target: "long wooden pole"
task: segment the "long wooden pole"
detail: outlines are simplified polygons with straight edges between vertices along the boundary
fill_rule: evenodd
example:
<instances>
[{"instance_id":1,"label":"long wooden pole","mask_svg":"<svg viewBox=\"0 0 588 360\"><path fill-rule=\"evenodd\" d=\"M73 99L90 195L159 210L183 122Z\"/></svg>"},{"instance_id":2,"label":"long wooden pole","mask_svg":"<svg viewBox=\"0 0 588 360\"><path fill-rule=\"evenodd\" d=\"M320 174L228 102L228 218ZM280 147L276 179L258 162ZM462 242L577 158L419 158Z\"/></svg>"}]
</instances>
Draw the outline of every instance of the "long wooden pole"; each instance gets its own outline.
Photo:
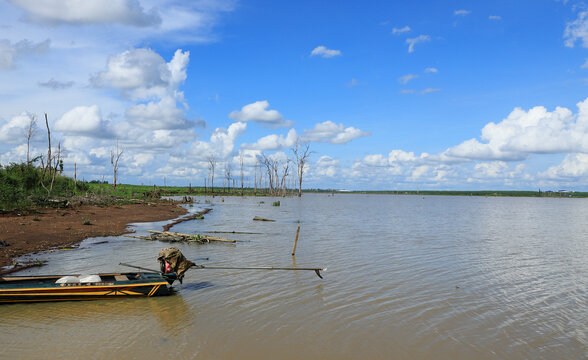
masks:
<instances>
[{"instance_id":1,"label":"long wooden pole","mask_svg":"<svg viewBox=\"0 0 588 360\"><path fill-rule=\"evenodd\" d=\"M307 267L309 268L301 267L302 268L294 267L274 267L268 266L246 267L239 267L217 266L212 266L195 264L193 267L200 269L220 269L243 270L310 270L315 271L318 277L323 278L320 273L320 271L326 271L328 268L321 268Z\"/></svg>"},{"instance_id":2,"label":"long wooden pole","mask_svg":"<svg viewBox=\"0 0 588 360\"><path fill-rule=\"evenodd\" d=\"M296 233L295 240L292 251L292 256L295 256L295 253L297 245L298 237L299 239L300 226L298 226L297 229Z\"/></svg>"}]
</instances>

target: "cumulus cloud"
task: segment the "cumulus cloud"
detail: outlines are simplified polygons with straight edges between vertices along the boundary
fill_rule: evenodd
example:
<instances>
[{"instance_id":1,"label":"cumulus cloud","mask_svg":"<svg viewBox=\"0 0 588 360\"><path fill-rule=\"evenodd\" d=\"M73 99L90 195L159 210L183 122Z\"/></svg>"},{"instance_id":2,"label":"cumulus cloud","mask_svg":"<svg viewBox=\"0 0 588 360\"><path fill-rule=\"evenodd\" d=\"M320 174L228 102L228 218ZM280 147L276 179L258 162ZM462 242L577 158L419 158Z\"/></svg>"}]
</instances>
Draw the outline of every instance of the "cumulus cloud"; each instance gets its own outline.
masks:
<instances>
[{"instance_id":1,"label":"cumulus cloud","mask_svg":"<svg viewBox=\"0 0 588 360\"><path fill-rule=\"evenodd\" d=\"M228 129L218 128L212 134L209 142L201 141L197 141L193 142L189 151L189 156L197 160L206 161L209 156L213 155L218 159L216 160L227 159L232 154L235 148L235 143L238 137L245 133L247 124L243 122L235 122L228 127Z\"/></svg>"},{"instance_id":2,"label":"cumulus cloud","mask_svg":"<svg viewBox=\"0 0 588 360\"><path fill-rule=\"evenodd\" d=\"M0 39L0 69L10 69L15 67L18 60L23 57L38 54L44 53L48 51L51 43L49 39L38 43L34 43L28 40L22 40L13 44L8 39Z\"/></svg>"},{"instance_id":3,"label":"cumulus cloud","mask_svg":"<svg viewBox=\"0 0 588 360\"><path fill-rule=\"evenodd\" d=\"M27 112L24 112L8 120L4 125L0 126L0 142L7 144L19 144L26 143L26 135L28 127L32 119L35 115L31 114Z\"/></svg>"},{"instance_id":4,"label":"cumulus cloud","mask_svg":"<svg viewBox=\"0 0 588 360\"><path fill-rule=\"evenodd\" d=\"M545 172L541 173L540 176L546 178L555 180L566 179L573 179L588 178L588 154L582 153L576 153L574 154L568 154L565 158L559 165L548 168Z\"/></svg>"},{"instance_id":5,"label":"cumulus cloud","mask_svg":"<svg viewBox=\"0 0 588 360\"><path fill-rule=\"evenodd\" d=\"M185 112L176 106L176 102L173 98L165 96L160 102L150 102L146 104L140 104L128 107L126 111L126 117L130 123L148 129L166 129L168 130L192 127L194 124L186 118Z\"/></svg>"},{"instance_id":6,"label":"cumulus cloud","mask_svg":"<svg viewBox=\"0 0 588 360\"><path fill-rule=\"evenodd\" d=\"M99 73L91 79L92 83L97 86L104 87L110 87L120 89L126 92L131 91L139 92L137 98L143 98L148 97L148 94L160 94L170 85L170 81L172 77L168 65L162 57L151 49L142 48L129 50L110 57L107 64L107 70Z\"/></svg>"},{"instance_id":7,"label":"cumulus cloud","mask_svg":"<svg viewBox=\"0 0 588 360\"><path fill-rule=\"evenodd\" d=\"M277 110L266 110L270 105L267 100L259 101L243 106L240 111L234 110L228 116L235 121L244 122L255 122L267 127L273 128L282 127L289 127L293 125L293 121L285 120L283 117Z\"/></svg>"},{"instance_id":8,"label":"cumulus cloud","mask_svg":"<svg viewBox=\"0 0 588 360\"><path fill-rule=\"evenodd\" d=\"M341 56L342 54L340 50L335 50L326 48L326 47L321 45L313 49L310 56L320 56L324 58L329 58L337 56Z\"/></svg>"},{"instance_id":9,"label":"cumulus cloud","mask_svg":"<svg viewBox=\"0 0 588 360\"><path fill-rule=\"evenodd\" d=\"M297 142L298 136L295 129L290 129L286 136L273 134L265 136L259 139L256 143L252 144L244 144L243 147L244 149L265 151L270 151L282 149L287 148L292 146Z\"/></svg>"},{"instance_id":10,"label":"cumulus cloud","mask_svg":"<svg viewBox=\"0 0 588 360\"><path fill-rule=\"evenodd\" d=\"M419 35L418 37L406 39L406 43L409 45L408 48L408 52L410 53L414 52L414 48L416 44L430 41L431 40L430 36L426 35Z\"/></svg>"},{"instance_id":11,"label":"cumulus cloud","mask_svg":"<svg viewBox=\"0 0 588 360\"><path fill-rule=\"evenodd\" d=\"M91 80L95 86L120 89L124 96L133 100L148 100L148 102L129 106L126 111L127 119L133 124L147 129L160 130L170 130L190 127L195 125L193 121L188 121L186 117L183 100L183 93L177 89L184 83L187 77L186 69L189 62L189 52L178 49L171 60L167 62L158 54L150 49L140 48L125 51L109 58L106 70L95 75Z\"/></svg>"},{"instance_id":12,"label":"cumulus cloud","mask_svg":"<svg viewBox=\"0 0 588 360\"><path fill-rule=\"evenodd\" d=\"M577 41L581 41L583 47L588 47L588 9L579 13L577 19L571 22L567 23L566 27L564 32L565 46L569 47L573 47Z\"/></svg>"},{"instance_id":13,"label":"cumulus cloud","mask_svg":"<svg viewBox=\"0 0 588 360\"><path fill-rule=\"evenodd\" d=\"M307 142L328 142L334 144L344 144L349 142L354 139L361 137L369 136L370 134L354 127L349 127L345 128L343 124L336 124L331 121L326 121L322 123L316 124L314 128L304 132L302 136L302 141Z\"/></svg>"},{"instance_id":14,"label":"cumulus cloud","mask_svg":"<svg viewBox=\"0 0 588 360\"><path fill-rule=\"evenodd\" d=\"M314 167L313 172L313 176L327 177L332 178L338 175L340 171L340 161L329 156L323 154L317 161Z\"/></svg>"},{"instance_id":15,"label":"cumulus cloud","mask_svg":"<svg viewBox=\"0 0 588 360\"><path fill-rule=\"evenodd\" d=\"M8 0L14 5L26 11L30 20L45 23L62 23L85 24L110 23L118 23L127 25L143 27L148 26L158 26L161 22L161 18L158 12L154 7L146 12L137 0L109 0L107 6L102 0L72 0L68 1L58 0Z\"/></svg>"},{"instance_id":16,"label":"cumulus cloud","mask_svg":"<svg viewBox=\"0 0 588 360\"><path fill-rule=\"evenodd\" d=\"M395 26L392 31L392 34L396 35L405 33L411 31L411 28L409 26L405 26L401 28L397 28Z\"/></svg>"},{"instance_id":17,"label":"cumulus cloud","mask_svg":"<svg viewBox=\"0 0 588 360\"><path fill-rule=\"evenodd\" d=\"M401 76L398 80L401 84L406 84L412 80L418 78L419 76L420 75L412 74L409 74Z\"/></svg>"},{"instance_id":18,"label":"cumulus cloud","mask_svg":"<svg viewBox=\"0 0 588 360\"><path fill-rule=\"evenodd\" d=\"M78 106L67 112L59 119L55 122L55 130L72 135L92 137L108 137L112 136L111 132L109 128L109 123L102 116L99 108L96 104L91 106Z\"/></svg>"},{"instance_id":19,"label":"cumulus cloud","mask_svg":"<svg viewBox=\"0 0 588 360\"><path fill-rule=\"evenodd\" d=\"M446 154L455 157L461 157L480 160L521 160L526 158L531 154L551 154L572 152L588 153L588 99L577 104L579 110L576 117L568 108L557 107L552 113L542 106L534 107L528 111L518 108L512 111L507 118L498 123L489 123L482 129L481 142L476 139L471 139L447 150Z\"/></svg>"}]
</instances>

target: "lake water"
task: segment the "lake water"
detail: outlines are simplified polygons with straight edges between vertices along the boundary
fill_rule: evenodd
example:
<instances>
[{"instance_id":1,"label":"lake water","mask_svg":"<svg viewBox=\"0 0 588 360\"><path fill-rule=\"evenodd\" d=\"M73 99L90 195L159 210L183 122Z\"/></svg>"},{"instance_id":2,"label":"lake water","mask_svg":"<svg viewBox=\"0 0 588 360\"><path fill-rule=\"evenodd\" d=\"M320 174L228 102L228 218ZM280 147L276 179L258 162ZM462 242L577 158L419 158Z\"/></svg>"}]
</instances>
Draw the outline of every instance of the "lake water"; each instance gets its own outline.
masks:
<instances>
[{"instance_id":1,"label":"lake water","mask_svg":"<svg viewBox=\"0 0 588 360\"><path fill-rule=\"evenodd\" d=\"M588 359L588 200L577 199L364 195L305 195L301 198L281 198L281 207L272 207L273 198L197 198L190 212L213 207L205 219L180 223L171 229L178 232L237 231L258 234L215 234L240 241L235 244L177 245L189 259L210 258L199 262L210 265L245 266L312 266L329 267L322 280L311 271L249 271L204 269L188 271L183 285L174 285L177 294L167 297L124 300L0 305L0 359L84 358L177 359ZM22 272L31 274L129 271L116 263L125 262L157 269L156 254L170 244L122 237L87 239L77 250L56 252L36 257L50 260L47 266ZM163 223L133 224L139 236L146 234L148 229L160 230ZM302 226L295 257L291 253L297 226ZM254 216L269 218L276 222L251 221Z\"/></svg>"}]
</instances>

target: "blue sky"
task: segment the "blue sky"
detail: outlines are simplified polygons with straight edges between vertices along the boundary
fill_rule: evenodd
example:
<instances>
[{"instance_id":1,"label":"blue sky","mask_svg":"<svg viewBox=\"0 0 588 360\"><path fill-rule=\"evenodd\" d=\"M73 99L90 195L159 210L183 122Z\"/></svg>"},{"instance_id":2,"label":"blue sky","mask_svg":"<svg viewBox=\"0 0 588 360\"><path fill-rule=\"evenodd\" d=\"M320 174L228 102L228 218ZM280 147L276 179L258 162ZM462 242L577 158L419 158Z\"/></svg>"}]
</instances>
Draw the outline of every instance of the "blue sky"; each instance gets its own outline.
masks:
<instances>
[{"instance_id":1,"label":"blue sky","mask_svg":"<svg viewBox=\"0 0 588 360\"><path fill-rule=\"evenodd\" d=\"M124 183L147 184L202 185L208 174L208 159L213 155L217 162L217 185L227 163L237 175L243 156L246 185L252 186L256 161L263 155L285 163L295 143L308 144L312 152L303 187L359 189L479 189L550 190L567 189L588 191L588 4L581 1L420 1L414 2L356 1L233 1L113 0L105 7L102 1L0 0L0 164L26 160L25 129L32 117L38 118L38 129L30 147L33 154L45 154L47 145L43 114L47 112L54 145L61 141L66 174L72 175L75 163L79 178L112 180L110 154L118 140L122 153L118 180Z\"/></svg>"}]
</instances>

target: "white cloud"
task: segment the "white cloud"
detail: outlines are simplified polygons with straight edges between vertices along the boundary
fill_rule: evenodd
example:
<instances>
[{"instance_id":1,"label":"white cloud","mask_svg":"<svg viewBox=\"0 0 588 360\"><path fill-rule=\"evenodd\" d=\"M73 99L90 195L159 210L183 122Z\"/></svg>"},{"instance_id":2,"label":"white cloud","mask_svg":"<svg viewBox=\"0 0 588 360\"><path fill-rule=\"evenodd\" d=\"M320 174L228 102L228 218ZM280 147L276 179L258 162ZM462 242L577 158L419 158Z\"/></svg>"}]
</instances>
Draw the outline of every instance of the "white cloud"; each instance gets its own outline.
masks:
<instances>
[{"instance_id":1,"label":"white cloud","mask_svg":"<svg viewBox=\"0 0 588 360\"><path fill-rule=\"evenodd\" d=\"M588 154L576 153L574 154L568 154L565 158L559 165L548 168L545 172L541 173L540 176L545 178L558 180L559 179L568 179L572 178L577 179L583 178L588 180Z\"/></svg>"},{"instance_id":2,"label":"white cloud","mask_svg":"<svg viewBox=\"0 0 588 360\"><path fill-rule=\"evenodd\" d=\"M134 49L125 51L109 58L106 71L98 73L92 80L95 85L112 87L126 91L141 89L140 93L144 94L149 92L144 89L158 89L162 90L169 85L171 74L165 60L158 54L150 49L141 48L143 49ZM140 96L140 98L145 98L145 96Z\"/></svg>"},{"instance_id":3,"label":"white cloud","mask_svg":"<svg viewBox=\"0 0 588 360\"><path fill-rule=\"evenodd\" d=\"M392 34L396 35L404 33L411 31L411 28L409 26L405 26L401 28L397 28L395 26L392 31Z\"/></svg>"},{"instance_id":4,"label":"white cloud","mask_svg":"<svg viewBox=\"0 0 588 360\"><path fill-rule=\"evenodd\" d=\"M402 84L406 84L412 80L418 78L419 76L420 75L412 74L409 74L402 76L397 80Z\"/></svg>"},{"instance_id":5,"label":"white cloud","mask_svg":"<svg viewBox=\"0 0 588 360\"><path fill-rule=\"evenodd\" d=\"M231 155L234 150L236 141L238 137L245 133L247 124L243 122L237 122L230 125L228 129L220 128L216 128L210 138L210 142L198 141L193 142L190 148L188 155L190 159L202 160L206 161L209 156L214 155L219 160L226 159Z\"/></svg>"},{"instance_id":6,"label":"white cloud","mask_svg":"<svg viewBox=\"0 0 588 360\"><path fill-rule=\"evenodd\" d=\"M290 129L286 137L282 135L278 135L274 134L268 135L261 138L255 143L250 145L246 144L242 145L244 149L266 151L270 151L282 149L287 148L292 146L297 142L298 136L295 129Z\"/></svg>"},{"instance_id":7,"label":"white cloud","mask_svg":"<svg viewBox=\"0 0 588 360\"><path fill-rule=\"evenodd\" d=\"M91 106L78 106L67 112L55 123L55 130L72 135L92 137L108 137L112 136L109 127L109 123L102 116L98 106L96 104Z\"/></svg>"},{"instance_id":8,"label":"white cloud","mask_svg":"<svg viewBox=\"0 0 588 360\"><path fill-rule=\"evenodd\" d=\"M0 39L0 69L10 69L15 67L18 60L23 57L48 52L51 44L50 40L48 39L42 42L34 43L28 40L22 40L13 44L8 39Z\"/></svg>"},{"instance_id":9,"label":"white cloud","mask_svg":"<svg viewBox=\"0 0 588 360\"><path fill-rule=\"evenodd\" d=\"M579 40L581 41L583 47L588 47L588 9L579 13L578 17L575 21L567 23L566 27L564 32L565 46L570 47L574 47L575 43Z\"/></svg>"},{"instance_id":10,"label":"white cloud","mask_svg":"<svg viewBox=\"0 0 588 360\"><path fill-rule=\"evenodd\" d=\"M495 15L490 15L489 18L489 20L501 20L502 18L501 16Z\"/></svg>"},{"instance_id":11,"label":"white cloud","mask_svg":"<svg viewBox=\"0 0 588 360\"><path fill-rule=\"evenodd\" d=\"M235 121L248 122L255 122L267 127L275 128L280 127L289 127L293 125L293 121L285 120L283 117L277 110L266 110L270 105L268 101L265 100L259 101L243 106L240 111L234 110L228 116Z\"/></svg>"},{"instance_id":12,"label":"white cloud","mask_svg":"<svg viewBox=\"0 0 588 360\"><path fill-rule=\"evenodd\" d=\"M409 54L410 53L414 52L414 46L419 43L427 42L431 40L430 36L426 35L419 35L418 37L406 39L406 43L409 45L408 50Z\"/></svg>"},{"instance_id":13,"label":"white cloud","mask_svg":"<svg viewBox=\"0 0 588 360\"><path fill-rule=\"evenodd\" d=\"M137 0L109 0L107 4L100 0L71 0L67 1L59 0L8 0L14 5L26 11L30 20L48 23L64 23L85 24L108 23L118 23L128 25L144 27L145 26L157 26L162 22L158 12L154 7L146 12Z\"/></svg>"},{"instance_id":14,"label":"white cloud","mask_svg":"<svg viewBox=\"0 0 588 360\"><path fill-rule=\"evenodd\" d=\"M187 120L184 111L176 106L176 101L170 97L165 96L160 102L150 102L146 104L140 104L128 107L126 111L126 117L130 123L148 129L158 130L159 129L179 129L192 127L194 124Z\"/></svg>"},{"instance_id":15,"label":"white cloud","mask_svg":"<svg viewBox=\"0 0 588 360\"><path fill-rule=\"evenodd\" d=\"M425 68L424 72L427 73L437 73L438 71L439 70L433 67L427 67L429 68Z\"/></svg>"},{"instance_id":16,"label":"white cloud","mask_svg":"<svg viewBox=\"0 0 588 360\"><path fill-rule=\"evenodd\" d=\"M343 124L336 124L331 121L325 121L325 122L316 124L313 129L304 131L302 138L302 142L328 142L334 144L344 144L356 138L368 136L371 134L352 127L345 128Z\"/></svg>"},{"instance_id":17,"label":"white cloud","mask_svg":"<svg viewBox=\"0 0 588 360\"><path fill-rule=\"evenodd\" d=\"M333 178L339 174L340 169L340 161L329 156L323 154L317 161L313 169L313 175L320 177L326 177Z\"/></svg>"},{"instance_id":18,"label":"white cloud","mask_svg":"<svg viewBox=\"0 0 588 360\"><path fill-rule=\"evenodd\" d=\"M321 45L312 50L310 57L311 56L320 56L324 58L329 58L337 56L341 56L342 54L340 50L335 50L326 48L326 47Z\"/></svg>"},{"instance_id":19,"label":"white cloud","mask_svg":"<svg viewBox=\"0 0 588 360\"><path fill-rule=\"evenodd\" d=\"M12 118L7 122L4 125L0 126L0 142L7 144L19 144L26 143L26 137L27 129L30 123L31 119L34 115L27 112L24 112ZM37 133L39 133L38 128L38 119L37 122Z\"/></svg>"},{"instance_id":20,"label":"white cloud","mask_svg":"<svg viewBox=\"0 0 588 360\"><path fill-rule=\"evenodd\" d=\"M471 13L471 11L462 9L458 10L455 10L454 13L455 16L465 16Z\"/></svg>"},{"instance_id":21,"label":"white cloud","mask_svg":"<svg viewBox=\"0 0 588 360\"><path fill-rule=\"evenodd\" d=\"M517 108L510 113L508 117L499 123L489 123L482 129L481 142L475 139L471 139L447 150L446 154L453 157L462 157L470 159L489 160L521 160L527 158L529 154L535 154L577 152L588 153L588 99L577 104L579 110L577 116L573 116L572 112L565 108L558 107L552 112L548 112L543 106L538 106L527 111Z\"/></svg>"}]
</instances>

